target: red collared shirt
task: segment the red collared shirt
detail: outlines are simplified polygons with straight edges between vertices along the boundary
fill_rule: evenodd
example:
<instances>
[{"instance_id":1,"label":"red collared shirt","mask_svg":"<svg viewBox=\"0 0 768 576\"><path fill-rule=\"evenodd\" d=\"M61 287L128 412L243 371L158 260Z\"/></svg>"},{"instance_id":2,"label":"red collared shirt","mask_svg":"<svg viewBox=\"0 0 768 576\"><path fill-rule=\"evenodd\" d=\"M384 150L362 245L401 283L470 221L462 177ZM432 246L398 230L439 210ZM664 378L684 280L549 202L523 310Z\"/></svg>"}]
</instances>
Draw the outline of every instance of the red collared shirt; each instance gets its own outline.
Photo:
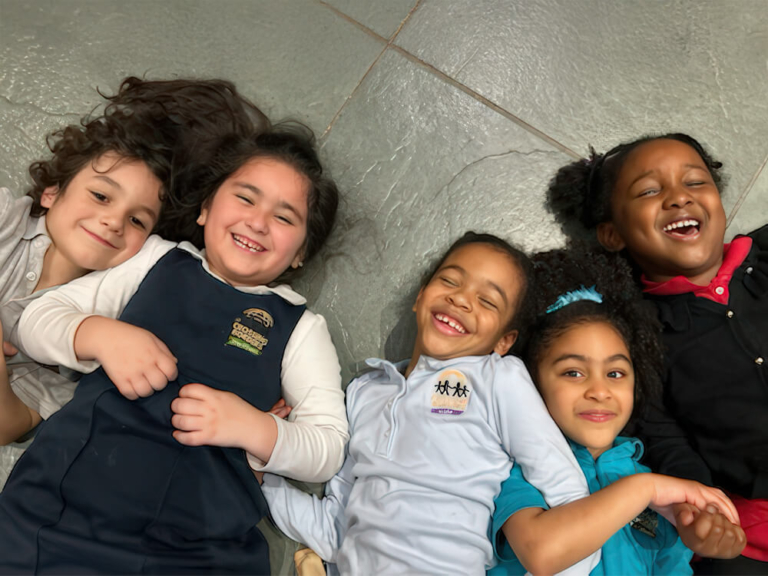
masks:
<instances>
[{"instance_id":1,"label":"red collared shirt","mask_svg":"<svg viewBox=\"0 0 768 576\"><path fill-rule=\"evenodd\" d=\"M744 261L752 246L752 238L745 236L739 236L730 243L724 244L723 253L723 262L717 274L708 285L704 286L697 285L691 282L684 276L678 276L664 282L654 282L647 279L644 274L640 277L644 287L643 292L648 294L659 295L675 295L692 292L695 296L707 298L720 304L726 305L729 300L729 284L734 272Z\"/></svg>"}]
</instances>

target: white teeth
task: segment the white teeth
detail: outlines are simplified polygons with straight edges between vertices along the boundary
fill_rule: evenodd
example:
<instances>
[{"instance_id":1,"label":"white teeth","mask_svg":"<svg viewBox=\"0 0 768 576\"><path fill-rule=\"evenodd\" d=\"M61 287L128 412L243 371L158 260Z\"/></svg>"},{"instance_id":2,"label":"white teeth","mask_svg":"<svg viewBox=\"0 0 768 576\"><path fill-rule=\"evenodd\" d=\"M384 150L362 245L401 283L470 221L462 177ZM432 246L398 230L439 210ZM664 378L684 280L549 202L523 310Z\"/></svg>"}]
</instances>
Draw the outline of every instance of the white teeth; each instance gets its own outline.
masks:
<instances>
[{"instance_id":1,"label":"white teeth","mask_svg":"<svg viewBox=\"0 0 768 576\"><path fill-rule=\"evenodd\" d=\"M252 252L263 252L264 248L254 243L250 242L246 239L238 235L233 234L233 238L236 244L242 247L247 249Z\"/></svg>"},{"instance_id":2,"label":"white teeth","mask_svg":"<svg viewBox=\"0 0 768 576\"><path fill-rule=\"evenodd\" d=\"M663 229L665 232L674 230L675 229L688 226L699 226L700 224L698 220L692 219L687 219L689 220L684 220L676 222L671 223L664 227Z\"/></svg>"},{"instance_id":3,"label":"white teeth","mask_svg":"<svg viewBox=\"0 0 768 576\"><path fill-rule=\"evenodd\" d=\"M460 333L464 334L466 332L465 328L456 322L445 316L441 314L435 314L435 318L440 321L447 324L454 329Z\"/></svg>"}]
</instances>

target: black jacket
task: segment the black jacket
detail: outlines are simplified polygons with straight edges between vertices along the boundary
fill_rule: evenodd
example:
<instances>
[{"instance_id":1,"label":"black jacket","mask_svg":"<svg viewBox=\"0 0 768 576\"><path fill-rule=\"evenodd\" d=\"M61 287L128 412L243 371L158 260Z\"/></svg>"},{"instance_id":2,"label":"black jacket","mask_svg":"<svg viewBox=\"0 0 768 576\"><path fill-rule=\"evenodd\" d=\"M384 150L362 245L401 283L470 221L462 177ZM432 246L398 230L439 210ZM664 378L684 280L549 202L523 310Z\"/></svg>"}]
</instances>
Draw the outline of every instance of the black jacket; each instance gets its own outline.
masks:
<instances>
[{"instance_id":1,"label":"black jacket","mask_svg":"<svg viewBox=\"0 0 768 576\"><path fill-rule=\"evenodd\" d=\"M655 471L718 486L747 498L768 498L768 224L748 235L753 239L753 245L743 264L735 271L729 286L729 301L727 306L692 294L647 297L656 304L664 327L663 341L667 349L663 405L650 408L641 423L640 434L647 446L647 463Z\"/></svg>"}]
</instances>

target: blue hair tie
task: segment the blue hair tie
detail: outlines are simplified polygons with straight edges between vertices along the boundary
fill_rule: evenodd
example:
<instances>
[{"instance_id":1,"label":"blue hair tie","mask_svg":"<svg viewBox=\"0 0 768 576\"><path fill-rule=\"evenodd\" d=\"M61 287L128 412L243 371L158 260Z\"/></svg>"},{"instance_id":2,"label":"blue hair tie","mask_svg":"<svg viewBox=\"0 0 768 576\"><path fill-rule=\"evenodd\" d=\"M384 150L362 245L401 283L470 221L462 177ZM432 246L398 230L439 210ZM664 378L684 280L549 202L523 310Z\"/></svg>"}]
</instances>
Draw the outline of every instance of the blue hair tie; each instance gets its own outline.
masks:
<instances>
[{"instance_id":1,"label":"blue hair tie","mask_svg":"<svg viewBox=\"0 0 768 576\"><path fill-rule=\"evenodd\" d=\"M556 301L546 309L546 313L549 314L577 301L582 301L586 300L598 303L602 303L603 301L602 295L596 291L596 286L594 285L586 289L583 285L580 288L566 293L558 297Z\"/></svg>"}]
</instances>

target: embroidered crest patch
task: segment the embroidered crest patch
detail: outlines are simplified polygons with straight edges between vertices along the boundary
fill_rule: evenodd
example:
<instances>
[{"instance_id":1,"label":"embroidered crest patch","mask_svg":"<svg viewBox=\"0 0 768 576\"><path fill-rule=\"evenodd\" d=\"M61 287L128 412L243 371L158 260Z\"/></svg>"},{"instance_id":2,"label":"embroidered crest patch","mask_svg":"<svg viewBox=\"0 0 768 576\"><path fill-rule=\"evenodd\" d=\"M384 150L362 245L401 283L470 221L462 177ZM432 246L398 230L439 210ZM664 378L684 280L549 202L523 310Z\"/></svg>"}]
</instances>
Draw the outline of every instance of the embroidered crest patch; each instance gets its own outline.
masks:
<instances>
[{"instance_id":1,"label":"embroidered crest patch","mask_svg":"<svg viewBox=\"0 0 768 576\"><path fill-rule=\"evenodd\" d=\"M270 328L274 325L274 321L271 315L263 309L252 308L244 310L241 317L236 318L232 325L232 328L225 345L232 346L242 349L255 355L261 355L264 348L269 342L267 336Z\"/></svg>"},{"instance_id":2,"label":"embroidered crest patch","mask_svg":"<svg viewBox=\"0 0 768 576\"><path fill-rule=\"evenodd\" d=\"M455 369L443 370L437 377L437 381L433 386L433 392L431 398L431 413L460 415L466 410L472 391L472 386L465 374Z\"/></svg>"},{"instance_id":3,"label":"embroidered crest patch","mask_svg":"<svg viewBox=\"0 0 768 576\"><path fill-rule=\"evenodd\" d=\"M658 524L658 517L656 512L648 508L647 508L629 523L631 527L650 537L655 538L656 536L656 531Z\"/></svg>"}]
</instances>

